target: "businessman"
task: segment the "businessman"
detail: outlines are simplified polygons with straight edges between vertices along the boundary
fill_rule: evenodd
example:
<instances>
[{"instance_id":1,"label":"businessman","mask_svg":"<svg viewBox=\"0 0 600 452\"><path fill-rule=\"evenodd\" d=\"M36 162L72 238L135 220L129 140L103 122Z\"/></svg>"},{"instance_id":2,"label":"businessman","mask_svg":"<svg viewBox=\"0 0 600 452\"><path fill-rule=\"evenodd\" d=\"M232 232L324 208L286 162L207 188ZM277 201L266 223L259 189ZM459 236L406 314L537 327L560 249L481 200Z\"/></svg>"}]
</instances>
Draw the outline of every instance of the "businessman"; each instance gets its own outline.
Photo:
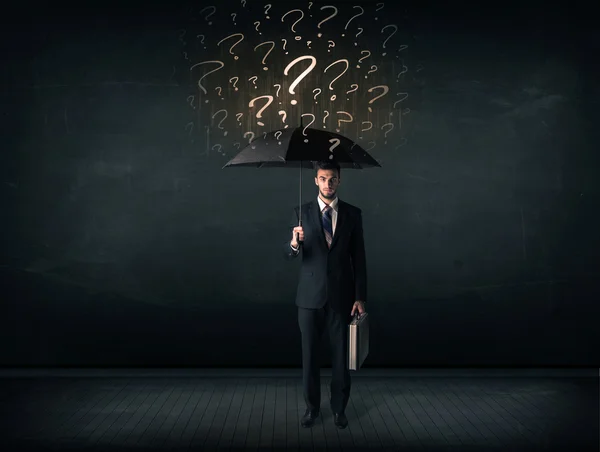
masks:
<instances>
[{"instance_id":1,"label":"businessman","mask_svg":"<svg viewBox=\"0 0 600 452\"><path fill-rule=\"evenodd\" d=\"M339 164L331 162L317 162L315 183L318 187L318 198L302 205L302 226L299 226L298 207L291 218L292 238L284 243L284 255L289 261L302 254L302 262L296 298L302 345L303 387L306 410L301 422L302 427L311 427L320 413L321 393L319 355L319 345L323 333L326 328L330 339L332 362L331 398L330 403L336 427L341 428L348 426L345 411L349 398L351 383L348 367L348 326L354 313L364 313L367 293L366 261L361 210L339 199L336 193L341 181Z\"/></svg>"}]
</instances>

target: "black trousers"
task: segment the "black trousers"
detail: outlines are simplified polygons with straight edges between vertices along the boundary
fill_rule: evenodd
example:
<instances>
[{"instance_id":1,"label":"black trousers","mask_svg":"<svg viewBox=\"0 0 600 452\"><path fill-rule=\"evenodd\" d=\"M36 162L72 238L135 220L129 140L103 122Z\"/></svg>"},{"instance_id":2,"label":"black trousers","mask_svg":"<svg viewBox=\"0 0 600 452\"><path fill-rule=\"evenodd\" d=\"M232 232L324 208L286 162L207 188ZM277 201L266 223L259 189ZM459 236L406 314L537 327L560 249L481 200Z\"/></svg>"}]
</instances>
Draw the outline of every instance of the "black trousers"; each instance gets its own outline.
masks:
<instances>
[{"instance_id":1,"label":"black trousers","mask_svg":"<svg viewBox=\"0 0 600 452\"><path fill-rule=\"evenodd\" d=\"M321 394L319 352L321 340L326 328L330 339L332 366L331 397L330 404L332 411L337 413L344 412L349 399L351 384L350 374L348 368L348 348L347 344L348 338L348 324L351 318L350 313L343 315L332 310L329 302L321 309L310 309L298 307L298 320L301 333L303 374L303 394L308 409L320 411Z\"/></svg>"}]
</instances>

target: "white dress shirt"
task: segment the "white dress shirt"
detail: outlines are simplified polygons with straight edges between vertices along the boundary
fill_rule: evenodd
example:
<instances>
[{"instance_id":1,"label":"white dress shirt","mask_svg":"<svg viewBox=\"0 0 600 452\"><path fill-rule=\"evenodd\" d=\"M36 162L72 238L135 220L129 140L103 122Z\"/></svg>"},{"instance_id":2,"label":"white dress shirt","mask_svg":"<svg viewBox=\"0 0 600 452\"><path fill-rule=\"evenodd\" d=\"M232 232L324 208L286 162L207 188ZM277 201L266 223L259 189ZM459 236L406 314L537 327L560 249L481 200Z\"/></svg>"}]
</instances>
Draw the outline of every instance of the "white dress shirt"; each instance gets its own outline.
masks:
<instances>
[{"instance_id":1,"label":"white dress shirt","mask_svg":"<svg viewBox=\"0 0 600 452\"><path fill-rule=\"evenodd\" d=\"M332 239L335 234L336 227L337 223L338 209L338 197L336 196L334 200L329 204L332 209L331 211L332 223ZM320 208L321 213L327 204L318 196L318 204ZM299 248L294 248L290 241L290 246L294 252L299 252Z\"/></svg>"}]
</instances>

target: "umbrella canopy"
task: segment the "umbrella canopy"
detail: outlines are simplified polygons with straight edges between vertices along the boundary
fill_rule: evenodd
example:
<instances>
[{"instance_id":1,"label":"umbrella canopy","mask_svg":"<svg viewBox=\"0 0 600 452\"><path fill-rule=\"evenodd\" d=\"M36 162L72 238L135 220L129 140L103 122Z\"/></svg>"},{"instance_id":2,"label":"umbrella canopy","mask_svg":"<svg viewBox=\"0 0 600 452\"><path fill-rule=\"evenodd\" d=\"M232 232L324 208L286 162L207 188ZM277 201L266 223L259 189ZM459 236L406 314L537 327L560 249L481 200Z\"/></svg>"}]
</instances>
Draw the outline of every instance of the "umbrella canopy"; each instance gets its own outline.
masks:
<instances>
[{"instance_id":1,"label":"umbrella canopy","mask_svg":"<svg viewBox=\"0 0 600 452\"><path fill-rule=\"evenodd\" d=\"M243 149L231 160L225 164L223 168L234 166L265 167L296 167L313 168L313 162L332 160L339 164L341 168L350 168L359 169L371 167L380 167L381 165L374 159L360 146L345 136L330 131L311 128L297 127L298 128L275 130L254 140Z\"/></svg>"},{"instance_id":2,"label":"umbrella canopy","mask_svg":"<svg viewBox=\"0 0 600 452\"><path fill-rule=\"evenodd\" d=\"M346 137L329 131L305 127L299 127L272 131L250 143L237 154L234 158L224 165L223 169L229 167L300 167L299 226L302 226L302 168L314 168L314 162L321 161L334 161L342 168L348 168L361 169L371 167L382 167L379 163L374 159L360 146Z\"/></svg>"}]
</instances>

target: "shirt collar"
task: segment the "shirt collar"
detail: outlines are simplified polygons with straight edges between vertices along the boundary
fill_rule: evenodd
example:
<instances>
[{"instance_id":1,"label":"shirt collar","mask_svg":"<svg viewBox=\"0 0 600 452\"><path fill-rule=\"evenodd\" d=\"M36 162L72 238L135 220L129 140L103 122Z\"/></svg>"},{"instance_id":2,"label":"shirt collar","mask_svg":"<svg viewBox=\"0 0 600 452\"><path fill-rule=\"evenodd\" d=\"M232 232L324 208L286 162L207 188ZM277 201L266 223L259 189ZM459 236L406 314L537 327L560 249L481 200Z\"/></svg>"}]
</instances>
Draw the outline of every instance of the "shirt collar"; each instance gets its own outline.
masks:
<instances>
[{"instance_id":1,"label":"shirt collar","mask_svg":"<svg viewBox=\"0 0 600 452\"><path fill-rule=\"evenodd\" d=\"M338 208L338 197L336 196L334 200L329 204L331 208L337 212ZM327 204L318 196L318 201L320 209L322 212L326 205Z\"/></svg>"}]
</instances>

